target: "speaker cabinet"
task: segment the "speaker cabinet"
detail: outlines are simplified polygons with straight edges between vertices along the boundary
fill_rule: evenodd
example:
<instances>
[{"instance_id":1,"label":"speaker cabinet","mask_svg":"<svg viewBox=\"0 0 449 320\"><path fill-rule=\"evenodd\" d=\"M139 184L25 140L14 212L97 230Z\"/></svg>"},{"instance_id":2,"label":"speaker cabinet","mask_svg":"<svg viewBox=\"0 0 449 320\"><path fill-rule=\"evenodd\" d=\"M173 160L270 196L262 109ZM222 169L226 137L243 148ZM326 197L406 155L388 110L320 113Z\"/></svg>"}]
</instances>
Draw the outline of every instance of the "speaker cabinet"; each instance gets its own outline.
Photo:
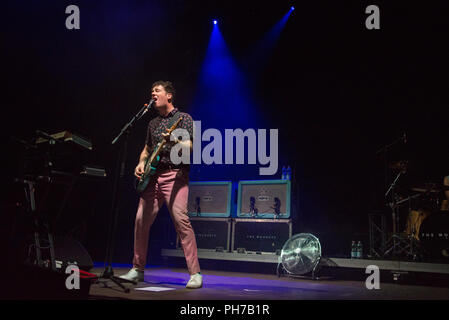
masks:
<instances>
[{"instance_id":1,"label":"speaker cabinet","mask_svg":"<svg viewBox=\"0 0 449 320\"><path fill-rule=\"evenodd\" d=\"M262 180L258 181L239 181L238 190L237 217L242 218L271 219L275 218L284 219L290 218L291 202L291 184L290 180Z\"/></svg>"},{"instance_id":2,"label":"speaker cabinet","mask_svg":"<svg viewBox=\"0 0 449 320\"><path fill-rule=\"evenodd\" d=\"M221 250L226 251L230 251L231 233L231 218L203 218L191 217L190 221L195 234L198 249ZM178 237L177 242L177 248L181 247Z\"/></svg>"},{"instance_id":3,"label":"speaker cabinet","mask_svg":"<svg viewBox=\"0 0 449 320\"><path fill-rule=\"evenodd\" d=\"M189 185L188 212L189 216L194 217L230 217L231 213L231 201L232 181L213 181L211 182L190 182Z\"/></svg>"},{"instance_id":4,"label":"speaker cabinet","mask_svg":"<svg viewBox=\"0 0 449 320\"><path fill-rule=\"evenodd\" d=\"M274 220L260 219L243 219L237 218L233 220L232 233L232 238L231 251L235 251L239 252L243 250L247 252L253 252L258 253L267 252L272 253L280 251L285 243L292 235L292 223L290 219L278 219Z\"/></svg>"}]
</instances>

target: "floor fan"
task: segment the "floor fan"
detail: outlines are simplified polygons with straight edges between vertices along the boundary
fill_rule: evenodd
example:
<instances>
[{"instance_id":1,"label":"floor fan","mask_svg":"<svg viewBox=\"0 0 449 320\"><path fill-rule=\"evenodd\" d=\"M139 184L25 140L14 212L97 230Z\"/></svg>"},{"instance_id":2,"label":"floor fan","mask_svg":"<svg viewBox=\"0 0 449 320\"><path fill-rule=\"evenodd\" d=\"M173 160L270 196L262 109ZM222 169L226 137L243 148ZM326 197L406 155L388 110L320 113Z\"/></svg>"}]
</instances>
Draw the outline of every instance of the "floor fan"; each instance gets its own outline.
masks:
<instances>
[{"instance_id":1,"label":"floor fan","mask_svg":"<svg viewBox=\"0 0 449 320\"><path fill-rule=\"evenodd\" d=\"M311 234L307 233L301 233L295 235L288 240L284 245L281 252L277 269L277 274L280 278L283 270L290 276L306 277L307 274L311 273L312 279L318 279L315 275L316 272L321 259L321 246L318 238Z\"/></svg>"}]
</instances>

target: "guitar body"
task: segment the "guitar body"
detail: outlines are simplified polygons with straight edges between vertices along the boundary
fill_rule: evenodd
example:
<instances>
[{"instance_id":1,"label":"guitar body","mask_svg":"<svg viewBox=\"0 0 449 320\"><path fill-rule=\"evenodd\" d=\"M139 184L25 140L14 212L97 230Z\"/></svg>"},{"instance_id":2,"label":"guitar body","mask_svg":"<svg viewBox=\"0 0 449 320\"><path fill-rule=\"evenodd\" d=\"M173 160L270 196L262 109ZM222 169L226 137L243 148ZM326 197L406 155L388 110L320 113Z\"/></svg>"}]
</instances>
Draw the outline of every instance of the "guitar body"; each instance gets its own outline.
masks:
<instances>
[{"instance_id":1,"label":"guitar body","mask_svg":"<svg viewBox=\"0 0 449 320\"><path fill-rule=\"evenodd\" d=\"M149 158L147 159L145 163L144 172L142 175L140 179L136 178L135 185L136 190L139 195L141 195L146 189L151 179L151 177L155 175L157 170L157 166L158 166L160 160L160 156L158 155L157 155L152 163L150 163Z\"/></svg>"},{"instance_id":2,"label":"guitar body","mask_svg":"<svg viewBox=\"0 0 449 320\"><path fill-rule=\"evenodd\" d=\"M138 194L141 195L146 189L151 179L157 172L157 167L160 161L160 157L159 155L162 149L165 144L165 140L163 140L157 144L150 157L147 158L145 164L144 169L144 173L142 174L140 179L136 179L135 187ZM177 127L182 118L181 116L173 125L168 131L169 135Z\"/></svg>"}]
</instances>

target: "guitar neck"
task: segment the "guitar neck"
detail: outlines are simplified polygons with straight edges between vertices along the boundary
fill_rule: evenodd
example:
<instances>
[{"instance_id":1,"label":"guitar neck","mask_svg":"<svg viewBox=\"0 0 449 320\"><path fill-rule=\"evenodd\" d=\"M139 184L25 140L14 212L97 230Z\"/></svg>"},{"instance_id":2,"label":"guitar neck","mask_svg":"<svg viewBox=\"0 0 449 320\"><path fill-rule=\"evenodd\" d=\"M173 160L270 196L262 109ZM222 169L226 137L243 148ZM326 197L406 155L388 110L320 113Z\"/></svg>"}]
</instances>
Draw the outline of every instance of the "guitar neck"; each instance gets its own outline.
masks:
<instances>
[{"instance_id":1,"label":"guitar neck","mask_svg":"<svg viewBox=\"0 0 449 320\"><path fill-rule=\"evenodd\" d=\"M149 163L152 163L157 156L158 156L166 142L165 140L161 140L163 141L159 142L157 147L152 154L149 160Z\"/></svg>"},{"instance_id":2,"label":"guitar neck","mask_svg":"<svg viewBox=\"0 0 449 320\"><path fill-rule=\"evenodd\" d=\"M157 148L154 151L149 159L149 163L152 163L157 156L158 156L161 151L163 147L166 143L166 139L162 139L158 144ZM177 119L177 120L168 130L168 134L171 134L176 128L179 124L179 123L183 118L181 117Z\"/></svg>"}]
</instances>

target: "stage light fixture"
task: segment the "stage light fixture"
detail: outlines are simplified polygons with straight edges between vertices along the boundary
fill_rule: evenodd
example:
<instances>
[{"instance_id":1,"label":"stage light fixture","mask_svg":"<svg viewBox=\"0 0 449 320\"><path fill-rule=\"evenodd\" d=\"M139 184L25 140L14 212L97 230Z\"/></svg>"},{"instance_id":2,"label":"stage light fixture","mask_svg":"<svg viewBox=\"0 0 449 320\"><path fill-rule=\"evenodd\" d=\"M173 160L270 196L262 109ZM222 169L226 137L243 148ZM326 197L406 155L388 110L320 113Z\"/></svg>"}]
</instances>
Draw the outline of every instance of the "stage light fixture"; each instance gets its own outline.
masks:
<instances>
[{"instance_id":1,"label":"stage light fixture","mask_svg":"<svg viewBox=\"0 0 449 320\"><path fill-rule=\"evenodd\" d=\"M217 24L217 20L213 20L213 24L216 25Z\"/></svg>"},{"instance_id":2,"label":"stage light fixture","mask_svg":"<svg viewBox=\"0 0 449 320\"><path fill-rule=\"evenodd\" d=\"M295 10L295 7L293 6L291 6L291 11Z\"/></svg>"}]
</instances>

